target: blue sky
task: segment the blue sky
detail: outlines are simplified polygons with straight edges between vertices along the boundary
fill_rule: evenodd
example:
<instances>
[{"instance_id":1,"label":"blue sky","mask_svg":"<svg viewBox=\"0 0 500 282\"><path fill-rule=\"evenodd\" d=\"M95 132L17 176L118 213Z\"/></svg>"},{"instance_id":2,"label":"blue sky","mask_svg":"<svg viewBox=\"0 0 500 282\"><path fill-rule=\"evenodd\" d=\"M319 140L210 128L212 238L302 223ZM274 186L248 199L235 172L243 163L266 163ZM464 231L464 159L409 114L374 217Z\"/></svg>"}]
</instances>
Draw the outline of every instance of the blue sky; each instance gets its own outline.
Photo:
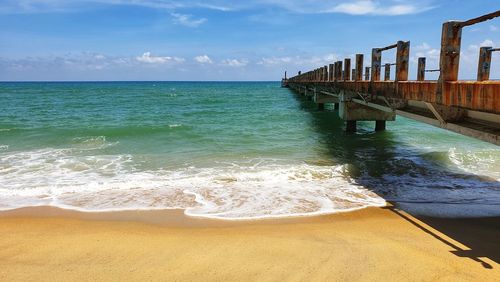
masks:
<instances>
[{"instance_id":1,"label":"blue sky","mask_svg":"<svg viewBox=\"0 0 500 282\"><path fill-rule=\"evenodd\" d=\"M361 53L365 54L367 65L371 48L387 46L399 40L411 40L410 78L415 79L416 57L426 56L428 68L437 68L438 64L441 24L450 19L465 20L500 9L497 0L449 0L445 1L431 0L412 1L404 0L254 0L240 1L216 0L0 0L0 80L256 80L279 80L285 69L294 74L300 70L304 71ZM460 78L475 78L479 46L500 46L500 20L499 18L464 29L460 73ZM493 54L491 78L500 77L500 54ZM394 51L383 52L383 63L396 61Z\"/></svg>"}]
</instances>

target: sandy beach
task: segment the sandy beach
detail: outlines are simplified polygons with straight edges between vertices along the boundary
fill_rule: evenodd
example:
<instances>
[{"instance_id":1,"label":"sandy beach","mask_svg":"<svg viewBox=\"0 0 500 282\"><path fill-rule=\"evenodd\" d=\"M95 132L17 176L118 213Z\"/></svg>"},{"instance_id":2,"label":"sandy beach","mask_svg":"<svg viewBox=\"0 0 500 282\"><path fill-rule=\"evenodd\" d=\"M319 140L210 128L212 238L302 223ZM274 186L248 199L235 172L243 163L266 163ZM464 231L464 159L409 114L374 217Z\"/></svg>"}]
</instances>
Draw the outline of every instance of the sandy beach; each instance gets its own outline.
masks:
<instances>
[{"instance_id":1,"label":"sandy beach","mask_svg":"<svg viewBox=\"0 0 500 282\"><path fill-rule=\"evenodd\" d=\"M196 219L183 216L182 211L164 211L97 213L82 213L45 207L23 209L0 213L0 281L34 280L41 281L105 280L232 281L399 281L403 280L422 281L498 281L500 274L500 240L500 218L466 219L447 219L417 218L391 208L370 208L354 212L307 218L237 222Z\"/></svg>"}]
</instances>

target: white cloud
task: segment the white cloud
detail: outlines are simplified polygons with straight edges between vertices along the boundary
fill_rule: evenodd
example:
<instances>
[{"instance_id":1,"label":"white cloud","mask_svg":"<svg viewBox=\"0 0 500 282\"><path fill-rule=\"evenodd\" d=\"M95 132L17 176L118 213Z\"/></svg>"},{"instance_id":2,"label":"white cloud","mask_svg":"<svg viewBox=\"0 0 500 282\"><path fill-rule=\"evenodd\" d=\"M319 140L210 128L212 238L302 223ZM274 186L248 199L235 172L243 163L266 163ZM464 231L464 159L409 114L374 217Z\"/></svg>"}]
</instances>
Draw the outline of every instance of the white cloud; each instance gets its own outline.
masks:
<instances>
[{"instance_id":1,"label":"white cloud","mask_svg":"<svg viewBox=\"0 0 500 282\"><path fill-rule=\"evenodd\" d=\"M263 65L279 65L292 62L292 58L290 57L272 57L268 58L263 58L256 64Z\"/></svg>"},{"instance_id":2,"label":"white cloud","mask_svg":"<svg viewBox=\"0 0 500 282\"><path fill-rule=\"evenodd\" d=\"M114 60L109 58L106 56L96 53L84 52L82 53L70 53L56 56L40 57L28 57L21 59L10 59L12 60L5 59L3 60L4 64L8 69L18 70L36 69L40 70L58 67L65 69L78 70L101 70L110 68L115 65Z\"/></svg>"},{"instance_id":3,"label":"white cloud","mask_svg":"<svg viewBox=\"0 0 500 282\"><path fill-rule=\"evenodd\" d=\"M200 3L200 1L192 0L116 0L74 0L70 1L66 0L4 0L0 8L0 13L11 13L15 14L20 13L58 12L71 12L90 8L92 4L116 6L138 6L156 9L160 9L171 10L189 8L199 8L223 11L229 11L233 10L232 5L224 5L224 3L216 3L220 1L207 1L215 3Z\"/></svg>"},{"instance_id":4,"label":"white cloud","mask_svg":"<svg viewBox=\"0 0 500 282\"><path fill-rule=\"evenodd\" d=\"M430 46L428 43L424 42L423 43L414 47L414 50L417 51L426 51L432 48Z\"/></svg>"},{"instance_id":5,"label":"white cloud","mask_svg":"<svg viewBox=\"0 0 500 282\"><path fill-rule=\"evenodd\" d=\"M221 61L221 64L225 66L236 67L241 67L246 66L249 62L248 60L244 59L239 59L241 60L235 59L226 59Z\"/></svg>"},{"instance_id":6,"label":"white cloud","mask_svg":"<svg viewBox=\"0 0 500 282\"><path fill-rule=\"evenodd\" d=\"M400 15L413 14L417 13L422 12L431 8L432 7L420 7L412 3L389 5L382 5L378 2L370 0L362 0L358 1L341 3L337 5L330 9L325 10L325 12L335 12L348 14L353 15Z\"/></svg>"},{"instance_id":7,"label":"white cloud","mask_svg":"<svg viewBox=\"0 0 500 282\"><path fill-rule=\"evenodd\" d=\"M471 52L478 52L480 47L494 47L496 46L494 42L490 39L485 39L485 40L478 44L473 44L469 45L466 51Z\"/></svg>"},{"instance_id":8,"label":"white cloud","mask_svg":"<svg viewBox=\"0 0 500 282\"><path fill-rule=\"evenodd\" d=\"M323 60L325 63L328 62L332 63L339 60L339 56L336 54L328 54L324 56L323 55Z\"/></svg>"},{"instance_id":9,"label":"white cloud","mask_svg":"<svg viewBox=\"0 0 500 282\"><path fill-rule=\"evenodd\" d=\"M191 27L195 28L206 22L207 20L206 18L194 19L193 20L192 15L183 14L175 13L170 13L173 18L173 22L176 24L182 25L187 27Z\"/></svg>"},{"instance_id":10,"label":"white cloud","mask_svg":"<svg viewBox=\"0 0 500 282\"><path fill-rule=\"evenodd\" d=\"M276 66L291 65L307 67L316 67L330 64L343 58L336 54L328 54L321 56L304 57L300 56L296 56L290 57L291 56L279 57L265 57L260 59L257 63L258 65L271 66Z\"/></svg>"},{"instance_id":11,"label":"white cloud","mask_svg":"<svg viewBox=\"0 0 500 282\"><path fill-rule=\"evenodd\" d=\"M209 56L207 55L199 55L201 56L197 56L193 59L197 62L203 64L212 64L213 62Z\"/></svg>"},{"instance_id":12,"label":"white cloud","mask_svg":"<svg viewBox=\"0 0 500 282\"><path fill-rule=\"evenodd\" d=\"M371 1L356 1L358 2L347 3L343 3L339 4L328 11L334 12L347 13L347 14L360 15L372 13L376 8L375 4Z\"/></svg>"},{"instance_id":13,"label":"white cloud","mask_svg":"<svg viewBox=\"0 0 500 282\"><path fill-rule=\"evenodd\" d=\"M411 1L407 0L358 0L354 1L342 0L310 0L306 1L300 0L257 0L241 1L219 0L205 0L205 1L193 0L77 0L69 1L65 0L3 0L5 1L0 8L0 13L23 13L76 11L85 7L90 10L91 4L140 6L157 9L163 9L171 11L182 9L197 8L215 10L228 12L229 11L268 8L275 8L294 13L308 14L329 13L344 13L354 15L402 15L419 13L434 8L429 4L436 0ZM176 14L180 16L188 16L180 20L196 26L198 26L207 20L205 19L192 20L189 15Z\"/></svg>"},{"instance_id":14,"label":"white cloud","mask_svg":"<svg viewBox=\"0 0 500 282\"><path fill-rule=\"evenodd\" d=\"M494 47L494 42L492 40L488 39L484 40L483 42L481 42L479 46L482 47Z\"/></svg>"},{"instance_id":15,"label":"white cloud","mask_svg":"<svg viewBox=\"0 0 500 282\"><path fill-rule=\"evenodd\" d=\"M432 48L428 43L424 42L422 44L418 45L416 45L413 49L413 51L410 57L410 61L414 63L418 63L418 58L423 57L427 58L426 59L426 65L430 68L434 68L439 64L440 50L435 48Z\"/></svg>"},{"instance_id":16,"label":"white cloud","mask_svg":"<svg viewBox=\"0 0 500 282\"><path fill-rule=\"evenodd\" d=\"M152 56L150 52L146 52L141 56L136 57L136 60L140 62L152 64L164 64L170 62L175 62L180 63L184 61L184 59L183 58L164 56L166 57L156 56Z\"/></svg>"}]
</instances>

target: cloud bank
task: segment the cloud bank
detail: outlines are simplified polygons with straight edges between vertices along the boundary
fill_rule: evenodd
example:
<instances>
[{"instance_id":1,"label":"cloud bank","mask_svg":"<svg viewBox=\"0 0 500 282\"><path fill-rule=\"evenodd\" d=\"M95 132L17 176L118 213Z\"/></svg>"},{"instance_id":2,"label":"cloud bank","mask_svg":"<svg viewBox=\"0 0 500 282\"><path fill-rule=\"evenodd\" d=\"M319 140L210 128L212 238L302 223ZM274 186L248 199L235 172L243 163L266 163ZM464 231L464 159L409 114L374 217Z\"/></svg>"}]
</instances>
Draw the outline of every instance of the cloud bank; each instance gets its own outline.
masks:
<instances>
[{"instance_id":1,"label":"cloud bank","mask_svg":"<svg viewBox=\"0 0 500 282\"><path fill-rule=\"evenodd\" d=\"M352 15L383 15L394 16L419 13L434 8L433 1L429 0L416 1L402 0L358 0L354 1L340 0L311 0L307 1L299 0L252 0L246 1L212 0L201 1L193 0L80 0L66 1L68 0L5 0L0 9L0 13L70 12L82 9L88 9L93 5L103 5L118 6L122 5L146 7L156 9L163 9L171 11L171 15L181 24L192 27L198 26L207 20L203 18L195 19L190 15L172 12L173 11L187 9L206 9L226 12L268 8L278 9L292 13L307 14L332 13L340 13Z\"/></svg>"}]
</instances>

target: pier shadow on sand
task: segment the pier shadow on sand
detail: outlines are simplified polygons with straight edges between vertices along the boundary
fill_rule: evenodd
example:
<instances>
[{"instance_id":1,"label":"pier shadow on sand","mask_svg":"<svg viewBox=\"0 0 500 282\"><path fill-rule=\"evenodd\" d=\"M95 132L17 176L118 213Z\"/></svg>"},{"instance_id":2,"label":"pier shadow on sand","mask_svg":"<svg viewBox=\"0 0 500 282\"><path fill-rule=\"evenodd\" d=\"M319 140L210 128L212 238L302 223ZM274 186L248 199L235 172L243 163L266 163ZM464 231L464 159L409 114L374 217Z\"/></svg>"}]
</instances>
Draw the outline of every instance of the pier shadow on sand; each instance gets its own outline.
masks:
<instances>
[{"instance_id":1,"label":"pier shadow on sand","mask_svg":"<svg viewBox=\"0 0 500 282\"><path fill-rule=\"evenodd\" d=\"M299 108L310 113L312 125L320 136L322 143L326 145L327 150L325 158L329 158L341 164L347 163L351 165L350 173L353 180L357 183L369 189L386 200L390 204L384 209L388 209L431 236L452 248L451 252L457 256L471 259L481 264L485 268L490 269L494 267L484 257L500 265L500 217L487 217L471 218L462 216L454 217L444 217L425 216L401 206L394 198L404 197L405 190L397 190L397 194L390 188L401 184L403 178L407 177L411 180L419 180L419 178L428 178L428 185L432 186L436 182L443 181L441 177L452 179L456 178L470 181L471 187L476 183L498 187L500 193L500 183L494 179L480 176L465 172L448 170L445 165L439 165L440 159L429 161L428 157L416 148L412 148L395 137L395 133L388 131L373 133L374 123L361 122L359 133L355 134L348 134L343 131L344 122L338 118L338 113L331 108L319 111L317 105L297 93L290 91L299 103ZM448 187L443 188L443 191L453 189L454 183L447 183ZM368 123L372 128L366 130ZM418 185L426 186L426 182ZM420 205L416 201L413 205ZM422 201L422 205L428 204Z\"/></svg>"}]
</instances>

